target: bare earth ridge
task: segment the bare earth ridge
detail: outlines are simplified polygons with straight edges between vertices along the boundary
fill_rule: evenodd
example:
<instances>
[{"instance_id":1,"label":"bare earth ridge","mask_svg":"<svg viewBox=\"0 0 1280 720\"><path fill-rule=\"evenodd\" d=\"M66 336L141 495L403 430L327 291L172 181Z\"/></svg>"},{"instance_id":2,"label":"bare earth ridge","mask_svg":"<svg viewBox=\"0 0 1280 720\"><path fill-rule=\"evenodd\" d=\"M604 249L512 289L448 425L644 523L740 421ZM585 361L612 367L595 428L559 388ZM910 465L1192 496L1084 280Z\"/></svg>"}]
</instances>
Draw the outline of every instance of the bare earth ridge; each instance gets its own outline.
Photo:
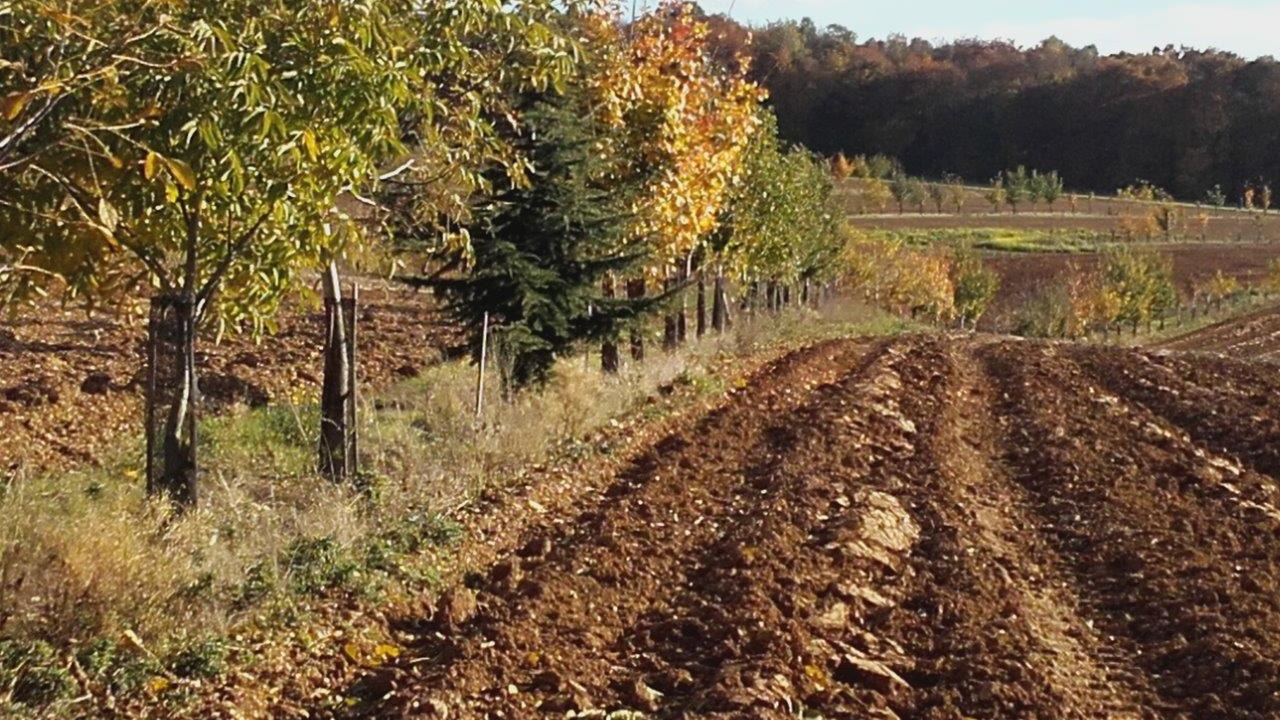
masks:
<instances>
[{"instance_id":1,"label":"bare earth ridge","mask_svg":"<svg viewBox=\"0 0 1280 720\"><path fill-rule=\"evenodd\" d=\"M1280 711L1280 520L1277 492L1280 378L1268 368L1231 360L984 338L923 335L896 339L833 341L784 357L711 412L642 451L601 491L590 483L571 511L512 516L522 526L513 550L444 596L424 616L404 619L417 640L394 666L375 672L351 690L364 700L352 714L365 717L589 717L626 709L649 717L1090 718L1275 718Z\"/></svg>"}]
</instances>

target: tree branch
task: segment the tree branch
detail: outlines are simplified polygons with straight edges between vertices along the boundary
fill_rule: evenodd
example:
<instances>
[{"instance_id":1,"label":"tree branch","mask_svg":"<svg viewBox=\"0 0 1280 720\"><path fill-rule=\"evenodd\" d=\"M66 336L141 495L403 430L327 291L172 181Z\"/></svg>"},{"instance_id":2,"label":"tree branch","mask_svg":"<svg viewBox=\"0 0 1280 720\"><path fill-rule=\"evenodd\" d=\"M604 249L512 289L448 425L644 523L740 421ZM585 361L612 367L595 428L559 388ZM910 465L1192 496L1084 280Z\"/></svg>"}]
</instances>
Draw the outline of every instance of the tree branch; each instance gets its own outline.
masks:
<instances>
[{"instance_id":1,"label":"tree branch","mask_svg":"<svg viewBox=\"0 0 1280 720\"><path fill-rule=\"evenodd\" d=\"M202 319L207 305L234 261L245 249L268 219L273 211L274 207L268 207L257 219L253 224L233 240L228 242L226 252L217 265L196 296L196 312L197 322Z\"/></svg>"}]
</instances>

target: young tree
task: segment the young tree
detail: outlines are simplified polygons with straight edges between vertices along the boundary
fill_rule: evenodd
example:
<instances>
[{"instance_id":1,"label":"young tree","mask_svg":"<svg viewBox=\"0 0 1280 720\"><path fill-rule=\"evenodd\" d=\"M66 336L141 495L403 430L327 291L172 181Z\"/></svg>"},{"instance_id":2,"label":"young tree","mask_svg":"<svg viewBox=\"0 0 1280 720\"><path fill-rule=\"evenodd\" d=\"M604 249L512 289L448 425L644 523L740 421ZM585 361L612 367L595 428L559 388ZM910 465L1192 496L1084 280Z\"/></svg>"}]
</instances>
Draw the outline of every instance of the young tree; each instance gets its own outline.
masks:
<instances>
[{"instance_id":1,"label":"young tree","mask_svg":"<svg viewBox=\"0 0 1280 720\"><path fill-rule=\"evenodd\" d=\"M1005 184L1003 175L997 175L990 183L987 190L984 194L984 198L992 205L992 211L997 214L1000 209L1008 200L1008 193Z\"/></svg>"},{"instance_id":2,"label":"young tree","mask_svg":"<svg viewBox=\"0 0 1280 720\"><path fill-rule=\"evenodd\" d=\"M1026 198L1030 204L1033 212L1035 212L1037 202L1043 198L1046 188L1045 178L1036 169L1032 169L1026 183Z\"/></svg>"},{"instance_id":3,"label":"young tree","mask_svg":"<svg viewBox=\"0 0 1280 720\"><path fill-rule=\"evenodd\" d=\"M1151 322L1157 309L1173 290L1172 262L1166 257L1150 251L1137 251L1122 247L1106 251L1103 256L1102 267L1103 288L1119 297L1119 311L1115 320L1129 325L1135 334L1141 324Z\"/></svg>"},{"instance_id":4,"label":"young tree","mask_svg":"<svg viewBox=\"0 0 1280 720\"><path fill-rule=\"evenodd\" d=\"M910 178L908 181L908 186L907 190L908 200L915 205L917 211L922 214L925 212L925 206L929 196L926 184L921 180L917 178Z\"/></svg>"},{"instance_id":5,"label":"young tree","mask_svg":"<svg viewBox=\"0 0 1280 720\"><path fill-rule=\"evenodd\" d=\"M945 192L947 200L957 215L962 213L967 193L962 179L954 175L948 175L945 180Z\"/></svg>"},{"instance_id":6,"label":"young tree","mask_svg":"<svg viewBox=\"0 0 1280 720\"><path fill-rule=\"evenodd\" d=\"M1227 202L1227 197L1220 184L1215 184L1211 189L1206 192L1205 200L1210 205L1219 209L1224 208Z\"/></svg>"},{"instance_id":7,"label":"young tree","mask_svg":"<svg viewBox=\"0 0 1280 720\"><path fill-rule=\"evenodd\" d=\"M1028 197L1031 187L1031 180L1024 166L1018 166L1014 171L1005 171L1003 185L1005 202L1009 205L1013 213L1016 214L1018 204Z\"/></svg>"},{"instance_id":8,"label":"young tree","mask_svg":"<svg viewBox=\"0 0 1280 720\"><path fill-rule=\"evenodd\" d=\"M1051 171L1043 176L1041 191L1041 196L1047 203L1051 212L1053 211L1055 202L1062 197L1064 189L1064 184L1062 179L1057 171ZM1074 198L1073 200L1073 210L1074 208Z\"/></svg>"},{"instance_id":9,"label":"young tree","mask_svg":"<svg viewBox=\"0 0 1280 720\"><path fill-rule=\"evenodd\" d=\"M500 329L508 359L506 386L516 390L548 381L555 361L579 343L611 337L646 306L644 301L604 297L600 291L607 277L625 272L643 258L623 242L630 225L628 210L633 201L625 190L609 180L614 163L598 153L600 128L567 97L546 96L534 99L520 113L523 128L513 144L532 169L526 182L510 183L502 166L492 171L494 185L502 189L479 210L469 232L474 253L473 269L462 279L440 283L452 313L471 331L473 354L478 360L482 341L482 319L487 312Z\"/></svg>"},{"instance_id":10,"label":"young tree","mask_svg":"<svg viewBox=\"0 0 1280 720\"><path fill-rule=\"evenodd\" d=\"M906 205L910 203L914 200L914 188L912 178L904 174L897 174L892 177L889 183L889 188L893 198L898 206L899 214L904 214Z\"/></svg>"},{"instance_id":11,"label":"young tree","mask_svg":"<svg viewBox=\"0 0 1280 720\"><path fill-rule=\"evenodd\" d=\"M863 184L864 209L874 208L876 212L884 212L886 206L893 197L890 184L881 179L867 179Z\"/></svg>"},{"instance_id":12,"label":"young tree","mask_svg":"<svg viewBox=\"0 0 1280 720\"><path fill-rule=\"evenodd\" d=\"M998 291L1000 280L999 275L983 263L980 257L971 248L962 247L957 249L951 265L951 274L954 291L953 305L962 330L976 328L978 322L985 313Z\"/></svg>"},{"instance_id":13,"label":"young tree","mask_svg":"<svg viewBox=\"0 0 1280 720\"><path fill-rule=\"evenodd\" d=\"M831 168L832 176L838 180L843 180L848 178L853 174L854 166L852 162L845 156L842 151L831 159Z\"/></svg>"},{"instance_id":14,"label":"young tree","mask_svg":"<svg viewBox=\"0 0 1280 720\"><path fill-rule=\"evenodd\" d=\"M926 188L927 194L934 204L937 213L942 214L944 204L947 200L946 184L940 183L927 183Z\"/></svg>"}]
</instances>

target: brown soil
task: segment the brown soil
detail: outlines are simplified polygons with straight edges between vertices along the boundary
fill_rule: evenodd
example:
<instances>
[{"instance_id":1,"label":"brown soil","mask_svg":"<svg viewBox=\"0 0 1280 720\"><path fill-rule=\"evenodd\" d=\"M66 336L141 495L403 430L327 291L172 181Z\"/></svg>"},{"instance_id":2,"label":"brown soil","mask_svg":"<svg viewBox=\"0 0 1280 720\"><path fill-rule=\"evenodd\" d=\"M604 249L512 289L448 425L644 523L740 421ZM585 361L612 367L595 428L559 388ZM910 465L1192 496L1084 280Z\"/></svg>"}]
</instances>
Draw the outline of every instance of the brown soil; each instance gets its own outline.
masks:
<instances>
[{"instance_id":1,"label":"brown soil","mask_svg":"<svg viewBox=\"0 0 1280 720\"><path fill-rule=\"evenodd\" d=\"M507 508L501 522L508 537L492 563L403 625L417 639L395 665L373 673L352 690L362 701L353 713L365 717L604 717L596 711L634 710L652 717L1109 718L1275 718L1280 711L1280 527L1277 492L1280 377L1244 362L970 337L914 336L895 340L829 342L783 358L715 410L641 451L608 483L585 480L576 502L557 508Z\"/></svg>"},{"instance_id":2,"label":"brown soil","mask_svg":"<svg viewBox=\"0 0 1280 720\"><path fill-rule=\"evenodd\" d=\"M885 230L912 230L966 228L976 229L1007 228L1024 230L1065 231L1081 230L1110 237L1114 232L1116 241L1125 238L1121 223L1124 214L1076 214L1065 212L1043 212L1018 214L979 212L964 215L944 214L921 214L852 216L848 219L854 227ZM1203 233L1198 227L1178 233L1175 237L1188 237L1210 242L1274 242L1280 239L1280 213L1272 213L1264 216L1231 213L1220 216L1210 216Z\"/></svg>"},{"instance_id":3,"label":"brown soil","mask_svg":"<svg viewBox=\"0 0 1280 720\"><path fill-rule=\"evenodd\" d=\"M1280 308L1272 306L1238 317L1229 319L1162 343L1160 347L1172 350L1197 351L1224 355L1236 358L1276 360L1280 358Z\"/></svg>"},{"instance_id":4,"label":"brown soil","mask_svg":"<svg viewBox=\"0 0 1280 720\"><path fill-rule=\"evenodd\" d=\"M983 330L1009 331L1018 312L1030 300L1055 283L1074 267L1082 271L1096 268L1100 256L1096 253L1062 254L1022 253L993 253L987 257L987 263L1000 274L1001 282L999 293L982 322ZM1182 296L1190 296L1193 286L1210 278L1220 271L1248 285L1266 276L1268 264L1280 258L1280 243L1179 243L1142 246L1168 256L1172 262L1175 281Z\"/></svg>"},{"instance_id":5,"label":"brown soil","mask_svg":"<svg viewBox=\"0 0 1280 720\"><path fill-rule=\"evenodd\" d=\"M0 430L0 478L23 471L58 469L96 462L124 436L140 436L145 376L145 320L136 317L88 316L82 311L44 307L22 312L17 321L0 324ZM257 406L291 393L317 393L322 369L322 316L315 310L296 308L281 314L276 332L256 343L243 335L216 343L210 337L199 344L199 369L206 412L217 412L237 404ZM362 381L374 387L416 372L437 359L448 344L456 341L456 331L441 324L430 296L369 279L363 280L360 337Z\"/></svg>"}]
</instances>

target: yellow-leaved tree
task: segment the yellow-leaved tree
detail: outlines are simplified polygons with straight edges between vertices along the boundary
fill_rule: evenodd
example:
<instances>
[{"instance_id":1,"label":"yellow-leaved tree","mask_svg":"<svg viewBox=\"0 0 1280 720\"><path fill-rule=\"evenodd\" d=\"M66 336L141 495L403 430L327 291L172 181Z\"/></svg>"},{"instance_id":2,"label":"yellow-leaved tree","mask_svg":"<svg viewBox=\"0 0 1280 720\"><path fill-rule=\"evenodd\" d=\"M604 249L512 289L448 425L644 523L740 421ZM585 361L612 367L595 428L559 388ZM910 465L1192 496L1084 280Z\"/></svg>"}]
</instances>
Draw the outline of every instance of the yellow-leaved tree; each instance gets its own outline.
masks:
<instances>
[{"instance_id":1,"label":"yellow-leaved tree","mask_svg":"<svg viewBox=\"0 0 1280 720\"><path fill-rule=\"evenodd\" d=\"M588 81L596 110L605 124L617 130L601 142L614 143L613 153L619 160L618 179L640 187L627 242L648 255L646 278L670 279L687 276L698 249L718 224L730 188L741 171L744 153L759 121L755 112L764 95L748 78L746 58L735 58L726 64L712 57L708 39L708 26L696 17L692 3L663 2L655 11L624 25L617 12L600 12L586 22L594 69ZM629 294L634 296L646 293L645 278L635 278L629 285ZM641 355L644 346L633 342L633 354Z\"/></svg>"}]
</instances>

